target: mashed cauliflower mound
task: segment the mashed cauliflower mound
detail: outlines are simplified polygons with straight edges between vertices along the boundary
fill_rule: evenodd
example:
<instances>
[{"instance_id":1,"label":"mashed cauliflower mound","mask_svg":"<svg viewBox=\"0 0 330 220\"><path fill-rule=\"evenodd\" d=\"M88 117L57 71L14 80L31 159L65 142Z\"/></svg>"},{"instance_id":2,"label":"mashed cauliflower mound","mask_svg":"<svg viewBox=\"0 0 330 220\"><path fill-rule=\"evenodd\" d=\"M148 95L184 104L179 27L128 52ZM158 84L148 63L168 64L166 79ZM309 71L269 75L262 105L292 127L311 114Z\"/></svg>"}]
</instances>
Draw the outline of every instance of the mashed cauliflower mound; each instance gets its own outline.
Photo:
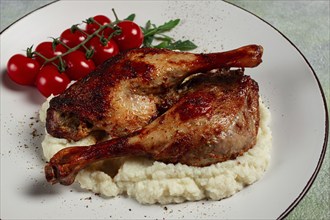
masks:
<instances>
[{"instance_id":1,"label":"mashed cauliflower mound","mask_svg":"<svg viewBox=\"0 0 330 220\"><path fill-rule=\"evenodd\" d=\"M215 164L205 167L194 167L181 164L166 164L161 162L149 160L145 158L133 157L111 159L97 162L81 171L77 175L76 180L82 188L90 190L95 193L99 193L108 197L112 197L122 194L126 194L130 197L134 198L139 202L145 204L151 204L158 203L162 204L175 203L181 203L185 201L193 201L205 199L219 200L230 196L241 190L246 186L251 184L260 179L269 165L270 157L271 140L272 138L269 126L270 120L270 112L260 100L260 125L256 145L237 159ZM90 136L83 139L78 142L69 142L65 139L55 138L46 133L45 138L42 144L44 156L48 162L55 153L63 148L70 146L85 146L95 144L95 139ZM50 97L43 105L40 111L40 118L45 123L46 111L49 105Z\"/></svg>"}]
</instances>

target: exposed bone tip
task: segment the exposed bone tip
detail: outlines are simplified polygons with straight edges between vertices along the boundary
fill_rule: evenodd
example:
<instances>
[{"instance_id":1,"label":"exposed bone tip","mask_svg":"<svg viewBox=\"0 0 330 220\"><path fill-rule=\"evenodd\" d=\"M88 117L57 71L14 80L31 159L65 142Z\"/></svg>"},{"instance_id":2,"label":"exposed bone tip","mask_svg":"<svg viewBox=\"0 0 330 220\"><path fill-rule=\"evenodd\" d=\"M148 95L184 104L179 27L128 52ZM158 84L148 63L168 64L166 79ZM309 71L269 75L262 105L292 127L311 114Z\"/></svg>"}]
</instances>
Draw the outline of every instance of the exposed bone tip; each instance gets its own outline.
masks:
<instances>
[{"instance_id":1,"label":"exposed bone tip","mask_svg":"<svg viewBox=\"0 0 330 220\"><path fill-rule=\"evenodd\" d=\"M46 179L49 183L53 184L56 184L58 181L56 177L56 173L55 175L56 171L55 173L54 168L49 162L45 167L45 169L44 167Z\"/></svg>"},{"instance_id":2,"label":"exposed bone tip","mask_svg":"<svg viewBox=\"0 0 330 220\"><path fill-rule=\"evenodd\" d=\"M258 50L261 56L263 54L264 50L263 46L259 45L258 46Z\"/></svg>"}]
</instances>

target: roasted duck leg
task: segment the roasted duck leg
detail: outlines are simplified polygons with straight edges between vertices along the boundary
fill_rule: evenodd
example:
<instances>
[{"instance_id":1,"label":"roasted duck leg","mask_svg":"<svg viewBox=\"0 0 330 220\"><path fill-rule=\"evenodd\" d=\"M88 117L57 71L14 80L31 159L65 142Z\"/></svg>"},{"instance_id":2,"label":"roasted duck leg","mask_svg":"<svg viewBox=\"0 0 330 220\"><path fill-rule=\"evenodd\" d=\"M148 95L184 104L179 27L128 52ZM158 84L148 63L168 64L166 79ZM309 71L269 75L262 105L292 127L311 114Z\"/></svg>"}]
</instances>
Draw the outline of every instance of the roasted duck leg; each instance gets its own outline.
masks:
<instances>
[{"instance_id":1,"label":"roasted duck leg","mask_svg":"<svg viewBox=\"0 0 330 220\"><path fill-rule=\"evenodd\" d=\"M64 93L50 100L50 107L47 112L46 126L48 133L55 137L76 141L88 135L93 131L101 130L113 137L125 136L140 129L148 124L177 101L179 97L177 88L185 78L193 74L223 67L254 67L261 63L263 47L255 45L250 45L226 52L206 54L197 54L169 51L171 50L144 48L132 50L121 54L107 61L93 72L67 89Z\"/></svg>"},{"instance_id":2,"label":"roasted duck leg","mask_svg":"<svg viewBox=\"0 0 330 220\"><path fill-rule=\"evenodd\" d=\"M46 179L53 184L59 182L65 185L71 184L79 170L94 162L110 158L134 155L135 156L143 156L168 163L181 163L194 166L203 166L235 158L250 148L255 145L259 122L258 84L248 76L239 75L211 77L207 78L202 75L192 79L187 85L189 87L179 100L167 111L142 129L127 136L109 140L87 147L72 147L61 150L55 155L45 167Z\"/></svg>"}]
</instances>

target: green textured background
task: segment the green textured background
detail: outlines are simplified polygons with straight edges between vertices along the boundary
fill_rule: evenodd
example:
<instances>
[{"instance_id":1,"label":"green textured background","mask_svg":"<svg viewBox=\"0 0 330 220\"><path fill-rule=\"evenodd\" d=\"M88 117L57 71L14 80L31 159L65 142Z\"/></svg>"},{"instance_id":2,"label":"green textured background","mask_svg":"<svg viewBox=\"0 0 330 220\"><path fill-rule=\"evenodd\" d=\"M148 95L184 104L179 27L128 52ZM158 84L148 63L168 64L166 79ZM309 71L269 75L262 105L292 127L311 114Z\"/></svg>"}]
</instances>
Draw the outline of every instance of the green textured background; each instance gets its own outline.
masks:
<instances>
[{"instance_id":1,"label":"green textured background","mask_svg":"<svg viewBox=\"0 0 330 220\"><path fill-rule=\"evenodd\" d=\"M330 73L329 68L330 62L329 56L330 34L329 30L330 24L330 1L304 1L288 0L284 1L236 0L226 0L229 2L245 9L260 17L269 23L290 39L306 57L316 73L322 85L327 102L330 103L330 81L329 83ZM330 177L329 173L330 169L329 146L328 142L326 155L320 171L314 183L306 195L293 211L290 213L286 219L330 219ZM52 1L46 0L0 0L1 7L0 28L1 32L14 21L35 9ZM327 107L329 113L329 104Z\"/></svg>"},{"instance_id":2,"label":"green textured background","mask_svg":"<svg viewBox=\"0 0 330 220\"><path fill-rule=\"evenodd\" d=\"M227 1L239 6L257 15L268 22L292 41L304 55L309 62L316 73L322 85L327 102L330 103L330 84L329 80L330 76L329 63L330 19L330 1L249 1L229 0ZM303 199L293 211L288 215L287 219L330 219L330 174L329 142L328 140L327 151L321 169L313 185ZM329 113L329 103L327 108Z\"/></svg>"},{"instance_id":3,"label":"green textured background","mask_svg":"<svg viewBox=\"0 0 330 220\"><path fill-rule=\"evenodd\" d=\"M268 22L286 36L302 52L311 65L319 79L323 88L327 103L330 103L330 84L329 80L330 76L329 63L330 19L330 1L253 1L229 0L227 1L239 6L253 13ZM330 219L330 174L329 142L328 140L327 151L321 169L314 183L306 195L294 210L288 215L287 219ZM327 107L329 114L329 104Z\"/></svg>"}]
</instances>

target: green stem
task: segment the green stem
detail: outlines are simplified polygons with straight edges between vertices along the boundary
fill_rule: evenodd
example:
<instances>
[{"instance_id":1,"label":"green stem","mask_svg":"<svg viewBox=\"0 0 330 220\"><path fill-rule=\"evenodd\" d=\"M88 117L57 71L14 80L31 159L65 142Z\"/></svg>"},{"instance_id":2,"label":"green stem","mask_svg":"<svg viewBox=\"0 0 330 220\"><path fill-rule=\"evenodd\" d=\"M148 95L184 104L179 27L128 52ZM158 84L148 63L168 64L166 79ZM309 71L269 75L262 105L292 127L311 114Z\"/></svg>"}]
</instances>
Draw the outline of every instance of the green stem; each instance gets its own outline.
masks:
<instances>
[{"instance_id":1,"label":"green stem","mask_svg":"<svg viewBox=\"0 0 330 220\"><path fill-rule=\"evenodd\" d=\"M62 45L67 49L70 50L68 49L72 49L71 48L60 40L57 40L58 43Z\"/></svg>"},{"instance_id":2,"label":"green stem","mask_svg":"<svg viewBox=\"0 0 330 220\"><path fill-rule=\"evenodd\" d=\"M85 46L87 45L82 45L82 46L86 51L90 49Z\"/></svg>"},{"instance_id":3,"label":"green stem","mask_svg":"<svg viewBox=\"0 0 330 220\"><path fill-rule=\"evenodd\" d=\"M39 53L35 52L35 54L41 57L45 60L45 64L55 61L57 59L61 59L58 57L63 57L72 52L79 49L79 48L83 46L90 40L94 37L94 36L99 35L100 32L106 28L111 26L108 24L104 24L106 25L101 25L100 28L93 33L89 35L90 34L87 34L87 38L79 44L74 47L73 47L69 49L64 53L51 58L47 58L42 55Z\"/></svg>"},{"instance_id":4,"label":"green stem","mask_svg":"<svg viewBox=\"0 0 330 220\"><path fill-rule=\"evenodd\" d=\"M45 62L49 60L49 59L44 56L38 52L34 51L33 53L38 56L45 60Z\"/></svg>"},{"instance_id":5,"label":"green stem","mask_svg":"<svg viewBox=\"0 0 330 220\"><path fill-rule=\"evenodd\" d=\"M144 34L144 37L152 36L156 34L158 31L158 29L154 29Z\"/></svg>"},{"instance_id":6,"label":"green stem","mask_svg":"<svg viewBox=\"0 0 330 220\"><path fill-rule=\"evenodd\" d=\"M95 22L98 26L99 24L99 27L103 26L98 22L95 20L94 19L94 24Z\"/></svg>"},{"instance_id":7,"label":"green stem","mask_svg":"<svg viewBox=\"0 0 330 220\"><path fill-rule=\"evenodd\" d=\"M77 30L84 34L84 35L88 36L89 34L83 30L78 27L77 26Z\"/></svg>"},{"instance_id":8,"label":"green stem","mask_svg":"<svg viewBox=\"0 0 330 220\"><path fill-rule=\"evenodd\" d=\"M117 24L119 21L119 19L113 7L112 9L113 13L115 17Z\"/></svg>"},{"instance_id":9,"label":"green stem","mask_svg":"<svg viewBox=\"0 0 330 220\"><path fill-rule=\"evenodd\" d=\"M109 42L110 40L113 36L115 36L121 34L122 30L121 32L121 29L117 29L119 30L116 30L110 34L108 38L107 39Z\"/></svg>"},{"instance_id":10,"label":"green stem","mask_svg":"<svg viewBox=\"0 0 330 220\"><path fill-rule=\"evenodd\" d=\"M65 66L64 62L62 58L62 56L59 57L60 65L58 67L60 73L64 72L65 70Z\"/></svg>"}]
</instances>

